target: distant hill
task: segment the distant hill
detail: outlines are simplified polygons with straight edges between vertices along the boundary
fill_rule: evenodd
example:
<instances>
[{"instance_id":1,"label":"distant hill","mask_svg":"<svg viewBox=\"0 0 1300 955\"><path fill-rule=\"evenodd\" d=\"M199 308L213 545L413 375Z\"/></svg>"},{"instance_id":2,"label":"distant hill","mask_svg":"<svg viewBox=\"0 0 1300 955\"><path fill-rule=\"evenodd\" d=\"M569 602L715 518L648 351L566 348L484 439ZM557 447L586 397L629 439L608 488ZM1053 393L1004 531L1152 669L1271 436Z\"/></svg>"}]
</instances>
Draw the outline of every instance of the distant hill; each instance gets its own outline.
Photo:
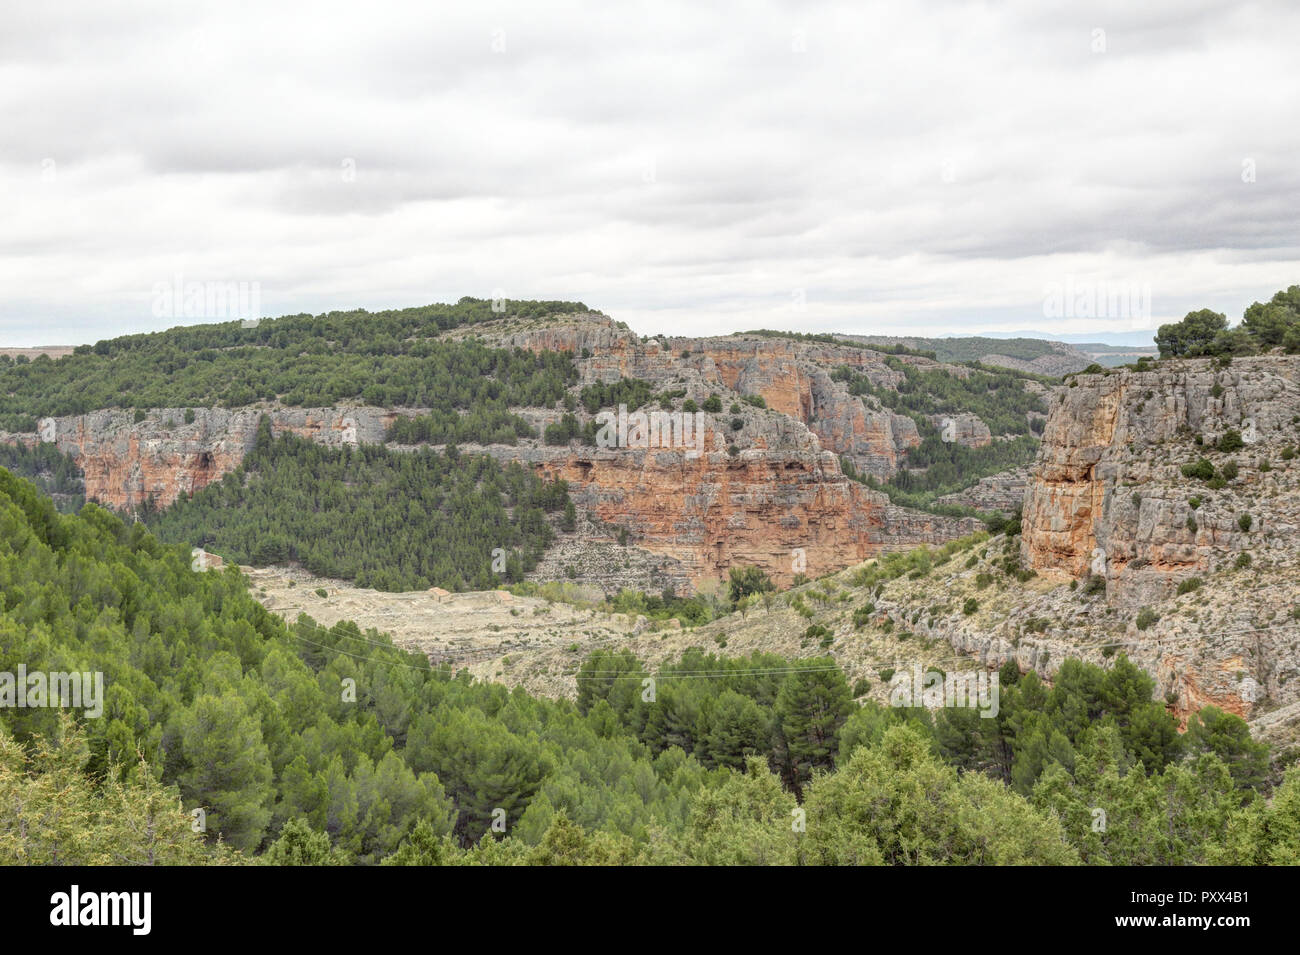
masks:
<instances>
[{"instance_id":1,"label":"distant hill","mask_svg":"<svg viewBox=\"0 0 1300 955\"><path fill-rule=\"evenodd\" d=\"M841 334L838 339L868 345L905 348L933 353L941 362L979 362L1031 373L1056 377L1086 368L1094 359L1076 346L1062 342L1031 338L1011 338L1005 339L975 336L944 338L889 336L869 336Z\"/></svg>"}]
</instances>

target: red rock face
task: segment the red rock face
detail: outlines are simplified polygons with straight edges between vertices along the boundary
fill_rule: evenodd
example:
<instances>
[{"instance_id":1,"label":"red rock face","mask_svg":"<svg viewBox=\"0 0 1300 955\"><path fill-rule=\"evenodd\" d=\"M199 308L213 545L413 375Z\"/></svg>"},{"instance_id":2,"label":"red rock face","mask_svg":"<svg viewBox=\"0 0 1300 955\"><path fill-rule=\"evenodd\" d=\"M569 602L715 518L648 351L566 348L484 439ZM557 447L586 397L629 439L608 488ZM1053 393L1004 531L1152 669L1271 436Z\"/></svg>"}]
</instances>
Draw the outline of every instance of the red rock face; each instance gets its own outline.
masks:
<instances>
[{"instance_id":1,"label":"red rock face","mask_svg":"<svg viewBox=\"0 0 1300 955\"><path fill-rule=\"evenodd\" d=\"M645 340L605 319L586 317L571 323L520 330L497 331L478 329L502 346L570 352L578 357L583 382L611 382L625 377L642 379L661 389L686 388L697 400L722 387L740 395L762 397L767 407L807 426L830 452L850 457L860 472L886 479L899 471L905 451L921 442L914 422L906 416L869 408L841 383L832 380L828 371L842 365L868 376L876 386L894 386L903 376L885 363L883 354L872 350L776 337ZM934 365L926 359L911 359L920 364ZM961 374L965 369L944 365Z\"/></svg>"},{"instance_id":2,"label":"red rock face","mask_svg":"<svg viewBox=\"0 0 1300 955\"><path fill-rule=\"evenodd\" d=\"M540 468L545 475L565 479L593 516L606 523L628 528L637 546L677 560L690 569L695 582L723 577L732 565L758 565L776 582L787 584L800 569L812 576L852 564L879 550L885 499L842 476L833 456L825 453L770 453L760 450L744 452L734 458L714 451L691 461L676 451L613 450L596 452L589 459L573 459Z\"/></svg>"},{"instance_id":3,"label":"red rock face","mask_svg":"<svg viewBox=\"0 0 1300 955\"><path fill-rule=\"evenodd\" d=\"M87 499L130 513L149 504L161 508L172 504L183 493L193 493L237 468L254 443L260 417L265 412L271 420L273 434L288 432L328 445L380 441L396 413L370 408L306 409L195 409L193 422L185 424L186 409L154 409L143 421L136 423L131 412L111 410L41 421L42 433L83 469ZM10 435L7 440L29 443L37 439L30 435Z\"/></svg>"},{"instance_id":4,"label":"red rock face","mask_svg":"<svg viewBox=\"0 0 1300 955\"><path fill-rule=\"evenodd\" d=\"M568 481L573 497L597 520L627 529L636 545L685 565L694 583L723 578L734 565L757 565L780 585L788 585L800 571L811 577L848 567L876 553L944 540L972 531L979 522L951 520L892 507L884 496L844 477L835 456L812 445L805 450L749 450L734 456L715 451L690 460L678 451L603 450L538 465L539 474Z\"/></svg>"},{"instance_id":5,"label":"red rock face","mask_svg":"<svg viewBox=\"0 0 1300 955\"><path fill-rule=\"evenodd\" d=\"M681 578L697 583L723 577L736 564L757 565L783 585L800 573L813 576L841 569L880 551L941 542L974 530L978 522L950 520L890 506L886 498L843 475L838 456L848 456L861 471L883 477L896 472L905 449L920 442L912 419L865 406L826 370L846 364L884 386L902 377L876 351L776 338L643 340L608 320L588 319L501 331L488 335L500 346L573 353L585 383L638 377L664 389L684 387L699 400L714 392L764 398L766 412L743 405L741 416L726 412L711 428L743 418L743 430L712 431L704 455L689 457L677 450L550 448L531 443L482 449L502 460L517 460L569 482L577 508L600 524L627 528L635 546L673 560ZM374 408L270 409L196 409L193 422L184 424L185 409L153 410L138 424L126 410L47 420L50 439L84 469L87 497L123 511L169 506L183 493L193 493L237 468L254 443L261 414L269 416L274 434L289 432L323 444L379 443L398 412ZM540 428L552 411L533 409L523 411ZM741 444L734 454L725 449L733 439Z\"/></svg>"}]
</instances>

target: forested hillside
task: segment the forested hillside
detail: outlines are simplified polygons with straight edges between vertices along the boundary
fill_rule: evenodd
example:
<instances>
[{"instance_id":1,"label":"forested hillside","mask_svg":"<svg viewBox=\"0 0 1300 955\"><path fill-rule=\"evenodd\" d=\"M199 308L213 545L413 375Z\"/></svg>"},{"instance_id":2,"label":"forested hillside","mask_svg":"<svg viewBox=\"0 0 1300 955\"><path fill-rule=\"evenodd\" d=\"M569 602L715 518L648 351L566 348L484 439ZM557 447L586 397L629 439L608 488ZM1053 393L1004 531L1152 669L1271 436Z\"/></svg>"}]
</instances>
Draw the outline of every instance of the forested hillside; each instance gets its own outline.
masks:
<instances>
[{"instance_id":1,"label":"forested hillside","mask_svg":"<svg viewBox=\"0 0 1300 955\"><path fill-rule=\"evenodd\" d=\"M484 455L461 455L456 449L397 452L378 445L330 448L287 434L273 440L269 423L263 418L254 449L234 472L160 513L146 514L147 523L166 541L204 546L238 562L258 566L295 561L321 576L344 578L381 590L412 590L437 585L450 589L484 589L519 580L532 569L554 536L547 514L573 521L564 482L544 482L515 462L505 466Z\"/></svg>"},{"instance_id":2,"label":"forested hillside","mask_svg":"<svg viewBox=\"0 0 1300 955\"><path fill-rule=\"evenodd\" d=\"M651 675L627 654L594 654L579 673L583 693L575 706L455 675L345 622L325 631L304 617L289 627L254 601L238 571L195 572L186 547L170 547L92 504L76 516L60 515L33 486L0 469L0 670L102 670L108 688L104 715L70 731L54 708L4 708L0 757L0 850L8 861L53 861L63 845L70 861L102 861L110 850L133 861L153 849L162 861L249 859L325 863L755 863L760 864L1178 862L1300 862L1300 776L1268 794L1263 753L1236 718L1210 710L1181 738L1143 675L1122 660L1110 671L1068 663L1052 688L1010 671L998 719L982 720L974 710L945 711L933 722L920 710L855 705L843 672L824 659L789 661L764 655L729 661L695 652ZM176 799L206 815L204 836L184 833ZM1103 832L1090 825L1100 804L1110 820Z\"/></svg>"},{"instance_id":3,"label":"forested hillside","mask_svg":"<svg viewBox=\"0 0 1300 955\"><path fill-rule=\"evenodd\" d=\"M362 311L264 320L249 327L237 322L180 327L157 333L127 336L78 347L72 355L54 362L44 356L28 363L0 356L0 429L34 432L39 417L79 414L102 408L217 406L233 407L274 399L293 406L326 406L349 399L374 405L425 407L444 413L471 410L482 426L456 434L456 440L488 440L503 428L509 434L518 421L505 413L509 406L550 405L558 401L576 374L567 355L487 348L473 341L435 341L441 331L520 314L531 316L587 311L580 303L548 302L512 303L512 310L498 314L488 301L465 298L456 305L438 305L372 314Z\"/></svg>"}]
</instances>

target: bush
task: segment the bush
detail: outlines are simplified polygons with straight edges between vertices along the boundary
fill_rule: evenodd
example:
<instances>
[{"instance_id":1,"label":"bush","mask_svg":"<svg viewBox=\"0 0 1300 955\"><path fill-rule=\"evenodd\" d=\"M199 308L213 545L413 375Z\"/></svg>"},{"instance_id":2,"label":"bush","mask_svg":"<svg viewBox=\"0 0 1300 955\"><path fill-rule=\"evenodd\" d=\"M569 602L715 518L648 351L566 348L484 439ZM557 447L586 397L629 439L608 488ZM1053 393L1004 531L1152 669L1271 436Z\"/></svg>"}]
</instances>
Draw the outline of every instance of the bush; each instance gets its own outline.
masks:
<instances>
[{"instance_id":1,"label":"bush","mask_svg":"<svg viewBox=\"0 0 1300 955\"><path fill-rule=\"evenodd\" d=\"M1161 618L1150 608L1143 608L1138 615L1136 622L1137 629L1140 631L1145 631L1155 624Z\"/></svg>"},{"instance_id":2,"label":"bush","mask_svg":"<svg viewBox=\"0 0 1300 955\"><path fill-rule=\"evenodd\" d=\"M882 683L888 683L896 673L895 668L884 668L879 671L878 675Z\"/></svg>"},{"instance_id":3,"label":"bush","mask_svg":"<svg viewBox=\"0 0 1300 955\"><path fill-rule=\"evenodd\" d=\"M1089 575L1084 584L1083 589L1084 596L1094 596L1106 592L1106 580L1104 576L1100 575Z\"/></svg>"},{"instance_id":4,"label":"bush","mask_svg":"<svg viewBox=\"0 0 1300 955\"><path fill-rule=\"evenodd\" d=\"M1195 516L1189 515L1186 522L1186 526L1189 532L1193 534L1196 534L1198 530L1198 525Z\"/></svg>"},{"instance_id":5,"label":"bush","mask_svg":"<svg viewBox=\"0 0 1300 955\"><path fill-rule=\"evenodd\" d=\"M977 599L972 597L966 599L963 605L962 611L965 616L970 616L976 613L979 608L979 603Z\"/></svg>"},{"instance_id":6,"label":"bush","mask_svg":"<svg viewBox=\"0 0 1300 955\"><path fill-rule=\"evenodd\" d=\"M1252 559L1250 553L1241 553L1236 559L1234 563L1235 569L1242 570L1250 567L1252 563Z\"/></svg>"},{"instance_id":7,"label":"bush","mask_svg":"<svg viewBox=\"0 0 1300 955\"><path fill-rule=\"evenodd\" d=\"M717 394L711 394L704 402L702 407L704 411L712 413L719 413L723 410L721 400Z\"/></svg>"},{"instance_id":8,"label":"bush","mask_svg":"<svg viewBox=\"0 0 1300 955\"><path fill-rule=\"evenodd\" d=\"M1203 580L1198 577L1191 577L1181 582L1178 586L1176 591L1179 596L1196 591L1202 586Z\"/></svg>"},{"instance_id":9,"label":"bush","mask_svg":"<svg viewBox=\"0 0 1300 955\"><path fill-rule=\"evenodd\" d=\"M314 592L318 597L325 598L328 596L326 588L316 588Z\"/></svg>"},{"instance_id":10,"label":"bush","mask_svg":"<svg viewBox=\"0 0 1300 955\"><path fill-rule=\"evenodd\" d=\"M1216 449L1220 452L1225 453L1231 453L1242 449L1245 445L1240 432L1234 429L1230 429L1223 434L1219 439L1216 445Z\"/></svg>"},{"instance_id":11,"label":"bush","mask_svg":"<svg viewBox=\"0 0 1300 955\"><path fill-rule=\"evenodd\" d=\"M1239 476L1239 468L1237 462L1230 460L1224 464L1220 470L1220 474L1226 481L1233 481Z\"/></svg>"},{"instance_id":12,"label":"bush","mask_svg":"<svg viewBox=\"0 0 1300 955\"><path fill-rule=\"evenodd\" d=\"M1248 513L1242 513L1238 519L1238 525L1242 532L1250 532L1253 522L1252 516Z\"/></svg>"},{"instance_id":13,"label":"bush","mask_svg":"<svg viewBox=\"0 0 1300 955\"><path fill-rule=\"evenodd\" d=\"M1209 481L1214 475L1214 468L1211 462L1206 458L1202 457L1195 462L1190 464L1184 464L1181 469L1182 473L1185 477Z\"/></svg>"}]
</instances>

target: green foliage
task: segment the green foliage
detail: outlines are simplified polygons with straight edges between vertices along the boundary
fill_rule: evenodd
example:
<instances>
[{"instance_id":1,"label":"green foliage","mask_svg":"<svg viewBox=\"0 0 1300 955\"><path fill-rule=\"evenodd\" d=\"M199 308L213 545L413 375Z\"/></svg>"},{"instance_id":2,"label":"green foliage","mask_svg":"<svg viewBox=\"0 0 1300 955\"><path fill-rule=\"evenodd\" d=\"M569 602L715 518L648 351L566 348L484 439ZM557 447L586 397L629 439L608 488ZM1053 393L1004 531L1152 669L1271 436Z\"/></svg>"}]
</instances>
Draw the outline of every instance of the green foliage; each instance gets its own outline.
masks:
<instances>
[{"instance_id":1,"label":"green foliage","mask_svg":"<svg viewBox=\"0 0 1300 955\"><path fill-rule=\"evenodd\" d=\"M760 568L753 566L737 566L729 569L728 591L729 597L733 605L750 595L773 591L775 589L770 579Z\"/></svg>"},{"instance_id":2,"label":"green foliage","mask_svg":"<svg viewBox=\"0 0 1300 955\"><path fill-rule=\"evenodd\" d=\"M1145 631L1158 622L1160 618L1158 614L1149 607L1144 607L1139 613L1136 619L1136 626L1139 631Z\"/></svg>"},{"instance_id":3,"label":"green foliage","mask_svg":"<svg viewBox=\"0 0 1300 955\"><path fill-rule=\"evenodd\" d=\"M1207 481L1214 477L1215 471L1213 464L1206 458L1202 457L1193 463L1182 465L1181 472L1185 477Z\"/></svg>"},{"instance_id":4,"label":"green foliage","mask_svg":"<svg viewBox=\"0 0 1300 955\"><path fill-rule=\"evenodd\" d=\"M1245 447L1245 443L1240 432L1234 429L1229 429L1219 438L1216 444L1216 450L1222 453L1228 453L1240 450Z\"/></svg>"},{"instance_id":5,"label":"green foliage","mask_svg":"<svg viewBox=\"0 0 1300 955\"><path fill-rule=\"evenodd\" d=\"M1181 322L1160 325L1154 340L1162 357L1192 357L1217 354L1216 348L1223 347L1228 326L1226 316L1208 309L1189 312Z\"/></svg>"},{"instance_id":6,"label":"green foliage","mask_svg":"<svg viewBox=\"0 0 1300 955\"><path fill-rule=\"evenodd\" d=\"M588 414L594 414L601 410L617 410L619 405L625 404L629 413L635 411L650 401L653 395L653 387L644 380L632 378L622 378L611 383L597 382L582 389L579 399Z\"/></svg>"},{"instance_id":7,"label":"green foliage","mask_svg":"<svg viewBox=\"0 0 1300 955\"><path fill-rule=\"evenodd\" d=\"M436 305L374 314L363 311L291 316L261 322L254 328L243 328L239 321L190 326L102 341L54 361L0 365L0 428L34 430L36 416L81 414L97 408L235 407L273 399L294 406L330 406L349 399L373 405L471 411L475 417L500 427L508 406L553 406L578 375L569 355L489 348L473 340L445 341L436 337L449 329L516 316L537 316L587 311L580 303L510 301L507 313L493 313L490 301L464 298L457 305Z\"/></svg>"},{"instance_id":8,"label":"green foliage","mask_svg":"<svg viewBox=\"0 0 1300 955\"><path fill-rule=\"evenodd\" d=\"M152 528L166 541L206 547L238 562L258 566L297 560L317 576L341 578L381 590L493 588L500 580L519 581L532 568L554 536L545 514L561 510L568 499L564 483L546 484L515 462L505 467L486 456L461 456L453 447L443 454L429 449L406 453L375 446L328 448L287 433L273 440L265 418L255 447L235 471L148 520ZM494 547L506 551L504 571L493 571Z\"/></svg>"},{"instance_id":9,"label":"green foliage","mask_svg":"<svg viewBox=\"0 0 1300 955\"><path fill-rule=\"evenodd\" d=\"M71 457L61 452L51 443L40 442L31 446L0 444L0 466L32 482L43 492L49 495L61 511L76 512L84 501L84 484L82 472Z\"/></svg>"},{"instance_id":10,"label":"green foliage","mask_svg":"<svg viewBox=\"0 0 1300 955\"><path fill-rule=\"evenodd\" d=\"M1189 313L1181 322L1161 325L1155 338L1161 357L1219 356L1222 364L1235 355L1249 355L1279 347L1290 353L1300 352L1300 286L1292 286L1276 293L1268 304L1255 302L1245 310L1241 324L1229 330L1225 315L1205 309Z\"/></svg>"},{"instance_id":11,"label":"green foliage","mask_svg":"<svg viewBox=\"0 0 1300 955\"><path fill-rule=\"evenodd\" d=\"M970 371L964 378L940 369L925 369L890 358L889 365L904 376L895 388L873 385L869 377L846 366L837 368L831 377L847 383L851 394L872 396L892 410L915 417L944 414L973 413L986 423L994 435L1030 435L1029 412L1045 413L1047 409L1038 395L1025 388L1026 376L1007 370L982 369Z\"/></svg>"}]
</instances>

